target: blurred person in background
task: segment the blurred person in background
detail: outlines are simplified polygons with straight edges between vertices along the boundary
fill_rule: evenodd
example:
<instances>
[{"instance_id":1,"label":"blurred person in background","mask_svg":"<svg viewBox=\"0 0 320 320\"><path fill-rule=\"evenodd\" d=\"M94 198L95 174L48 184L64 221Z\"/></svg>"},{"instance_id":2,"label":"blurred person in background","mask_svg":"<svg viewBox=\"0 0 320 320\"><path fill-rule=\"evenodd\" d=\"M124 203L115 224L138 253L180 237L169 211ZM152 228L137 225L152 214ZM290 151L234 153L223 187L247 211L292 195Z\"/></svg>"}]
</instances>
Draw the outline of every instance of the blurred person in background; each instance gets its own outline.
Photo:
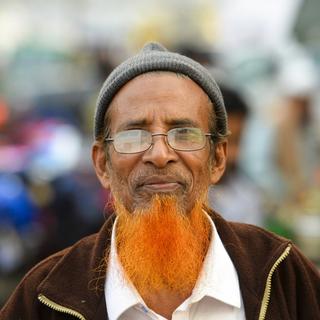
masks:
<instances>
[{"instance_id":1,"label":"blurred person in background","mask_svg":"<svg viewBox=\"0 0 320 320\"><path fill-rule=\"evenodd\" d=\"M8 58L0 80L0 108L0 252L0 309L25 273L34 265L51 254L73 244L83 237L98 231L104 218L108 213L105 203L108 193L100 188L91 164L90 153L91 143L92 121L87 126L87 118L92 118L92 107L88 105L91 95L98 90L97 83L101 84L100 71L104 78L110 68L109 56L103 53L103 48L98 49L87 44L69 51L57 46L48 47L41 43L34 44L30 39L30 47L17 46Z\"/></svg>"},{"instance_id":2,"label":"blurred person in background","mask_svg":"<svg viewBox=\"0 0 320 320\"><path fill-rule=\"evenodd\" d=\"M319 119L316 112L319 103L316 99L317 88L319 81L314 63L304 52L293 56L282 64L279 71L278 82L280 94L280 98L274 109L275 115L277 119L275 129L274 148L275 162L279 171L279 175L282 188L282 200L275 213L275 217L278 221L292 230L296 241L306 255L320 266L320 182L319 177L320 159Z\"/></svg>"},{"instance_id":3,"label":"blurred person in background","mask_svg":"<svg viewBox=\"0 0 320 320\"><path fill-rule=\"evenodd\" d=\"M239 92L229 86L224 85L220 85L221 92L223 97L228 117L228 125L231 133L228 139L228 154L226 171L219 183L210 189L209 194L209 204L216 210L223 213L224 218L228 220L248 223L263 226L264 222L263 194L257 184L249 177L241 166L240 162L240 158L243 134L246 128L247 121L250 116L250 110L245 100Z\"/></svg>"},{"instance_id":4,"label":"blurred person in background","mask_svg":"<svg viewBox=\"0 0 320 320\"><path fill-rule=\"evenodd\" d=\"M219 181L226 167L228 126L226 113L221 93L210 73L194 60L168 51L158 43L150 43L138 54L114 69L103 85L97 101L94 132L95 140L92 149L92 157L97 176L104 188L110 188L114 199L115 214L106 221L99 233L85 238L76 244L44 260L30 271L17 288L0 313L0 319L174 319L202 319L206 318L229 319L316 319L320 313L320 277L318 271L300 252L292 242L251 225L228 222L209 208L207 199L209 186Z\"/></svg>"},{"instance_id":5,"label":"blurred person in background","mask_svg":"<svg viewBox=\"0 0 320 320\"><path fill-rule=\"evenodd\" d=\"M279 70L277 80L280 98L273 110L277 118L275 131L275 154L278 166L283 180L284 198L298 198L302 191L317 184L315 173L320 164L319 159L319 140L317 136L318 132L318 121L315 110L319 106L315 104L315 95L319 81L316 71L316 67L311 59L306 53L302 52L289 58L279 66ZM281 110L280 114L277 110Z\"/></svg>"}]
</instances>

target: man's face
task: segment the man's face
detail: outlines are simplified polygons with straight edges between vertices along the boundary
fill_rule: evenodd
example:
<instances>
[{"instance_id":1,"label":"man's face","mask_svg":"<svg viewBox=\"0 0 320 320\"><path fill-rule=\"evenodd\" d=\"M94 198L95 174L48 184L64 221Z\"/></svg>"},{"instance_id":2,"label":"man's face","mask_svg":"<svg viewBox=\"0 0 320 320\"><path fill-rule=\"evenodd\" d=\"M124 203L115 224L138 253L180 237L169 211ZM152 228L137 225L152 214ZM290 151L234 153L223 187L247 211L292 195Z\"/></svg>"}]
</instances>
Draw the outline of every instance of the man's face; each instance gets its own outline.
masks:
<instances>
[{"instance_id":1,"label":"man's face","mask_svg":"<svg viewBox=\"0 0 320 320\"><path fill-rule=\"evenodd\" d=\"M105 161L105 168L101 168L101 163L103 148L97 144L93 147L93 158L98 176L105 187L110 186L112 192L123 204L130 211L148 206L154 195L161 194L174 195L187 211L191 210L200 196L207 191L209 185L218 181L223 172L225 165L225 144L218 145L216 155L212 155L213 148L208 137L205 148L195 151L176 151L169 147L164 136L155 136L153 140L153 145L147 150L141 153L133 154L123 154L117 153L111 144L107 148L108 156ZM121 131L133 129L142 129L154 133L165 133L171 129L179 127L198 127L205 133L209 133L209 119L210 105L207 96L199 86L188 78L179 76L172 73L163 72L141 75L128 82L115 96L110 106L110 137Z\"/></svg>"}]
</instances>

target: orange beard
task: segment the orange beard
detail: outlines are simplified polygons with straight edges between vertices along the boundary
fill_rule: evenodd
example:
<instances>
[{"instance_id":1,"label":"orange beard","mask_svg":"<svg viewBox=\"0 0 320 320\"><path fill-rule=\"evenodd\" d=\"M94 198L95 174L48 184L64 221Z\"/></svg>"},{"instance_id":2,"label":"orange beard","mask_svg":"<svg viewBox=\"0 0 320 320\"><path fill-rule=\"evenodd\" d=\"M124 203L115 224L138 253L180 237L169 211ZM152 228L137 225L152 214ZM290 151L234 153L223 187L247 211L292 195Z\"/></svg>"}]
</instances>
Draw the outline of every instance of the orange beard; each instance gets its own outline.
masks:
<instances>
[{"instance_id":1,"label":"orange beard","mask_svg":"<svg viewBox=\"0 0 320 320\"><path fill-rule=\"evenodd\" d=\"M118 256L127 277L133 284L143 298L162 292L170 292L183 296L190 295L200 272L210 240L210 224L203 211L201 202L197 203L190 214L183 213L177 204L177 200L173 197L156 195L149 209L136 210L132 213L128 212L123 205L115 200L115 208L118 215L116 234L116 243Z\"/></svg>"}]
</instances>

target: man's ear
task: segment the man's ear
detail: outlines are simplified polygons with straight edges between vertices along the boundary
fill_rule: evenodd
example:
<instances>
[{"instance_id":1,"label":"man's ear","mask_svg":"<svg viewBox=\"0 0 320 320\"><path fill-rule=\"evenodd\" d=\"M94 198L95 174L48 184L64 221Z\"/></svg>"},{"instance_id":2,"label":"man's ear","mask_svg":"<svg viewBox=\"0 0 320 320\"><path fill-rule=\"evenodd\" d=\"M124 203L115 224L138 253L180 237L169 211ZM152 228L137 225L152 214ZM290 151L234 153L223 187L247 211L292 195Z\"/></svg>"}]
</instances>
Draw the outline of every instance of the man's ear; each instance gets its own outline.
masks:
<instances>
[{"instance_id":1,"label":"man's ear","mask_svg":"<svg viewBox=\"0 0 320 320\"><path fill-rule=\"evenodd\" d=\"M227 158L227 141L223 141L215 145L214 156L214 158L212 162L211 173L211 184L215 184L219 181L223 174L226 168Z\"/></svg>"},{"instance_id":2,"label":"man's ear","mask_svg":"<svg viewBox=\"0 0 320 320\"><path fill-rule=\"evenodd\" d=\"M110 187L110 183L109 170L107 162L107 157L105 149L102 143L95 141L92 147L92 152L91 154L94 167L96 174L100 182L104 188L109 189Z\"/></svg>"}]
</instances>

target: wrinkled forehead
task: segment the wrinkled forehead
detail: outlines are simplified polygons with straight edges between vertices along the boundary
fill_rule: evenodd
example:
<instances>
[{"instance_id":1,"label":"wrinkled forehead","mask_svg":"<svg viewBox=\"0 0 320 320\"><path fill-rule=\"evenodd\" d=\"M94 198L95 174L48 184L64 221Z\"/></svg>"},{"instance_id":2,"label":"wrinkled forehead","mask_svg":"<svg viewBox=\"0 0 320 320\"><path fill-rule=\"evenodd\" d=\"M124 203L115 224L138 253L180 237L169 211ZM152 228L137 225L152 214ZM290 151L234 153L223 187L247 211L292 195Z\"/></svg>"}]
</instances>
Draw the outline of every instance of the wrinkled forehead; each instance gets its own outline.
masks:
<instances>
[{"instance_id":1,"label":"wrinkled forehead","mask_svg":"<svg viewBox=\"0 0 320 320\"><path fill-rule=\"evenodd\" d=\"M109 118L109 125L113 127L121 122L142 123L146 125L150 124L156 121L161 121L170 125L178 121L181 123L184 121L191 126L202 126L205 119L208 122L209 113L212 108L209 98L202 88L188 77L184 75L160 71L162 72L153 72L140 75L127 83L115 96L111 103L106 116Z\"/></svg>"}]
</instances>

